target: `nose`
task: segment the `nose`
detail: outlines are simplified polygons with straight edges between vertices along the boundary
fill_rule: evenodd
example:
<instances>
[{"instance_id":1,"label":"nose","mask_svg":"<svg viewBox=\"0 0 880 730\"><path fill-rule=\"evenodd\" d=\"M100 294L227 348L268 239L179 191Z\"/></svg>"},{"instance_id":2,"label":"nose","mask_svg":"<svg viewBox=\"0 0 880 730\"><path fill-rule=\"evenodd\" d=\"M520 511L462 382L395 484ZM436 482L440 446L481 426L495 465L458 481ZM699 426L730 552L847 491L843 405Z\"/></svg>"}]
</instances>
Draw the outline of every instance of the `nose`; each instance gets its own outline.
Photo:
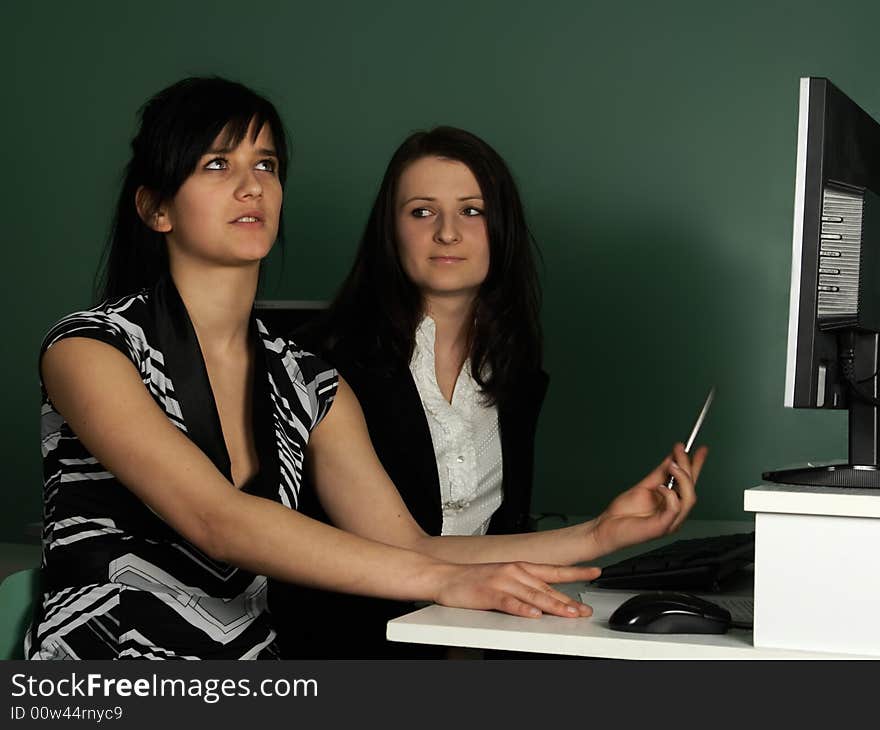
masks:
<instances>
[{"instance_id":1,"label":"nose","mask_svg":"<svg viewBox=\"0 0 880 730\"><path fill-rule=\"evenodd\" d=\"M262 185L254 169L248 169L242 174L240 179L236 188L235 194L238 199L243 200L262 196Z\"/></svg>"},{"instance_id":2,"label":"nose","mask_svg":"<svg viewBox=\"0 0 880 730\"><path fill-rule=\"evenodd\" d=\"M438 216L437 226L435 231L434 238L436 242L449 245L460 241L460 234L455 224L454 216Z\"/></svg>"}]
</instances>

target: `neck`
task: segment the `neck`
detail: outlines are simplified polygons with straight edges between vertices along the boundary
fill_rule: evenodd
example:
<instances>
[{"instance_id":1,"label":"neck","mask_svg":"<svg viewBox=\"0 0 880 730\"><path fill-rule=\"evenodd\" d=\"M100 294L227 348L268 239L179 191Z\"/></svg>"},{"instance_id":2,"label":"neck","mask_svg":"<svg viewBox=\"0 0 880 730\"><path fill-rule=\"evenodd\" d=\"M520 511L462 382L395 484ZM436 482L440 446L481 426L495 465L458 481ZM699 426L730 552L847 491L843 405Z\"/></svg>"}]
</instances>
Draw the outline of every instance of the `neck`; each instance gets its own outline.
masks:
<instances>
[{"instance_id":1,"label":"neck","mask_svg":"<svg viewBox=\"0 0 880 730\"><path fill-rule=\"evenodd\" d=\"M250 320L258 283L259 265L244 267L219 267L208 269L201 267L196 276L185 266L176 266L172 259L170 268L172 277L189 315L205 355L214 354L222 355L232 350L247 348Z\"/></svg>"},{"instance_id":2,"label":"neck","mask_svg":"<svg viewBox=\"0 0 880 730\"><path fill-rule=\"evenodd\" d=\"M434 297L425 297L424 306L425 314L431 317L435 324L435 353L441 351L449 352L454 351L460 353L462 362L466 359L473 319L474 305L475 301L473 297L440 298Z\"/></svg>"}]
</instances>

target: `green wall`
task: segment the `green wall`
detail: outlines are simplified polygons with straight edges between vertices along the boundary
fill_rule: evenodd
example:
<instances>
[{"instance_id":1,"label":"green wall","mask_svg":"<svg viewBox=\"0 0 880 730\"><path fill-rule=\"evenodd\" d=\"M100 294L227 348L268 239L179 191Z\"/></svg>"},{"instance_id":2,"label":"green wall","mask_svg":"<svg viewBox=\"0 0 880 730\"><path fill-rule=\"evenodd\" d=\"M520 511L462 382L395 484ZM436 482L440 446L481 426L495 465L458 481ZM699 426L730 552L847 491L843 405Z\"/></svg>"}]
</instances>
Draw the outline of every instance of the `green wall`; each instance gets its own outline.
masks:
<instances>
[{"instance_id":1,"label":"green wall","mask_svg":"<svg viewBox=\"0 0 880 730\"><path fill-rule=\"evenodd\" d=\"M292 134L294 156L286 200L287 260L272 260L265 295L275 298L328 298L345 272L385 162L408 131L440 123L459 125L482 135L506 157L517 177L544 259L546 366L553 379L539 429L535 510L590 514L654 465L674 439L684 438L711 382L720 390L703 435L713 451L700 485L699 517L732 519L741 514L742 493L765 469L812 458L843 458L846 450L844 414L785 410L782 405L799 76L826 75L876 117L880 117L879 6L876 2L589 2L338 2L319 8L316 3L160 2L39 2L4 5L0 54L4 74L2 191L4 234L2 433L4 472L0 539L18 540L25 523L39 519L40 473L36 355L44 331L62 313L86 305L138 106L153 92L185 75L216 73L253 85L275 100Z\"/></svg>"}]
</instances>

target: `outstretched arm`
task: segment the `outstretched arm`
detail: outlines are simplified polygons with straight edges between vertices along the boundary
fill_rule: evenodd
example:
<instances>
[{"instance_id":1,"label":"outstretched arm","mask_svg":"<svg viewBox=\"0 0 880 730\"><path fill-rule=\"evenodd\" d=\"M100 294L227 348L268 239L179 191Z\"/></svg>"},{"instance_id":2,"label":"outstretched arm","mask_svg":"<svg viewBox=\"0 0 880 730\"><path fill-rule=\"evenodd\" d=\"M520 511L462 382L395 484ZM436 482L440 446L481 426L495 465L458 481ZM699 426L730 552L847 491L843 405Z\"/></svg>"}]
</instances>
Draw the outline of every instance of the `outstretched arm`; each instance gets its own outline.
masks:
<instances>
[{"instance_id":1,"label":"outstretched arm","mask_svg":"<svg viewBox=\"0 0 880 730\"><path fill-rule=\"evenodd\" d=\"M331 411L313 432L309 448L314 478L323 507L336 525L360 535L421 552L436 558L461 563L477 563L515 560L567 564L590 561L613 550L660 536L677 529L696 501L695 483L706 456L705 448L699 449L691 462L680 443L675 446L672 454L635 486L618 496L601 516L587 523L545 532L474 537L453 536L431 537L425 534L412 517L374 452L360 407L350 387L340 378L336 400ZM671 491L663 486L669 473L676 475L676 489Z\"/></svg>"},{"instance_id":2,"label":"outstretched arm","mask_svg":"<svg viewBox=\"0 0 880 730\"><path fill-rule=\"evenodd\" d=\"M259 573L289 581L342 591L409 600L429 600L455 606L498 609L526 617L536 609L561 615L587 615L590 610L547 586L548 582L581 580L595 576L595 571L528 565L463 566L357 536L310 519L275 502L239 492L183 433L171 424L144 387L134 365L117 350L100 341L73 337L54 344L42 359L43 382L53 404L87 448L109 471L177 532L213 558Z\"/></svg>"}]
</instances>

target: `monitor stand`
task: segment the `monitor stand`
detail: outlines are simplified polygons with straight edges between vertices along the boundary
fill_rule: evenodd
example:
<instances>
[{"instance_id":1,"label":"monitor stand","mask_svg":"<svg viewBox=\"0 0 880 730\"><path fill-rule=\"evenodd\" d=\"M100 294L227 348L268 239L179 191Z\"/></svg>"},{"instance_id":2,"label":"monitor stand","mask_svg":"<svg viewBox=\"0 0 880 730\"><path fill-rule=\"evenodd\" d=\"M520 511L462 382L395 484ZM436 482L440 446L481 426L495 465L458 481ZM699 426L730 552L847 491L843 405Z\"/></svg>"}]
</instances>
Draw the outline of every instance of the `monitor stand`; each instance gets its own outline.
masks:
<instances>
[{"instance_id":1,"label":"monitor stand","mask_svg":"<svg viewBox=\"0 0 880 730\"><path fill-rule=\"evenodd\" d=\"M878 405L849 392L848 397L849 427L849 461L845 464L832 464L765 472L762 476L767 481L784 484L852 488L880 488L880 465L877 458L880 453L880 409ZM876 334L860 333L854 337L855 378L862 393L876 399L880 396L878 369L880 362L880 338Z\"/></svg>"}]
</instances>

